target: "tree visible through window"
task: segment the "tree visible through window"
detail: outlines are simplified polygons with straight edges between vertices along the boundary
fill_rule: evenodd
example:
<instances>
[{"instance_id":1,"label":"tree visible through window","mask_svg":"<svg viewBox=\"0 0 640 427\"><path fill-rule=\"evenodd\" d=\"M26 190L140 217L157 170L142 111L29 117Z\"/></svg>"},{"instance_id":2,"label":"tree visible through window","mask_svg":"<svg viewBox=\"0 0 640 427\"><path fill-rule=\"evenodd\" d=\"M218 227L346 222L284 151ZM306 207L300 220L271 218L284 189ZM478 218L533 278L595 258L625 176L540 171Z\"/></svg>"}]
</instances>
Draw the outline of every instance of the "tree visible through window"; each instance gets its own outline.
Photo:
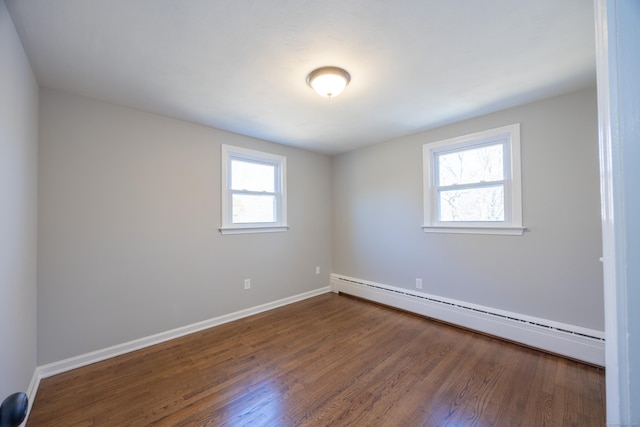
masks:
<instances>
[{"instance_id":1,"label":"tree visible through window","mask_svg":"<svg viewBox=\"0 0 640 427\"><path fill-rule=\"evenodd\" d=\"M440 221L504 221L504 189L503 144L498 144L449 153L437 154L437 177L438 198Z\"/></svg>"},{"instance_id":2,"label":"tree visible through window","mask_svg":"<svg viewBox=\"0 0 640 427\"><path fill-rule=\"evenodd\" d=\"M236 147L222 145L222 225L220 229L222 233L238 233L284 231L288 228L286 224L286 157Z\"/></svg>"},{"instance_id":3,"label":"tree visible through window","mask_svg":"<svg viewBox=\"0 0 640 427\"><path fill-rule=\"evenodd\" d=\"M425 231L464 232L476 232L487 233L490 228L502 234L522 234L521 208L519 124L500 128L452 139L424 145L425 195Z\"/></svg>"},{"instance_id":4,"label":"tree visible through window","mask_svg":"<svg viewBox=\"0 0 640 427\"><path fill-rule=\"evenodd\" d=\"M231 182L232 204L232 220L233 224L250 223L274 223L277 215L276 208L277 208L275 187L277 170L276 165L240 160L231 160Z\"/></svg>"}]
</instances>

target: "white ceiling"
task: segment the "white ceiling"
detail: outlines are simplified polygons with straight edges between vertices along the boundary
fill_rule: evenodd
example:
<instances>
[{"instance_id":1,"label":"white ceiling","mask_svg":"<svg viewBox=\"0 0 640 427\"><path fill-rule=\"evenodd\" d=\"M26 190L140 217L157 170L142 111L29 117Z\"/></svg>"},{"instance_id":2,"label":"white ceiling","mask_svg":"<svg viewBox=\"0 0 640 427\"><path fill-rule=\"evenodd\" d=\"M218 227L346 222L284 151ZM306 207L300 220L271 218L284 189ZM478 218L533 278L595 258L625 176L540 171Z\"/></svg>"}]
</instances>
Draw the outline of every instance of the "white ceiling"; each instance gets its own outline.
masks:
<instances>
[{"instance_id":1,"label":"white ceiling","mask_svg":"<svg viewBox=\"0 0 640 427\"><path fill-rule=\"evenodd\" d=\"M595 53L593 3L585 0L154 0L5 0L40 85L103 100L246 135L326 153L337 153L538 99L595 85ZM353 79L341 96L331 99L319 97L306 84L306 75L314 69L329 64L347 69Z\"/></svg>"}]
</instances>

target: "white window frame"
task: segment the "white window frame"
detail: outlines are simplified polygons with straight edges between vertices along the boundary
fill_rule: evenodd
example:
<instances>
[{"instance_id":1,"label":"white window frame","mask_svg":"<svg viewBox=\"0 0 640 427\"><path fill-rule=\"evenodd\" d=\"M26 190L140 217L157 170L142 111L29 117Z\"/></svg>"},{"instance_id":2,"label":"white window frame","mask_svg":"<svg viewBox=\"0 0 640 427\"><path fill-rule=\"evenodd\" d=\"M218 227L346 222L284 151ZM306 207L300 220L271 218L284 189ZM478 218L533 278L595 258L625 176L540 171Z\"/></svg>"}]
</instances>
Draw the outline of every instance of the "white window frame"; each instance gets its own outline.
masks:
<instances>
[{"instance_id":1,"label":"white window frame","mask_svg":"<svg viewBox=\"0 0 640 427\"><path fill-rule=\"evenodd\" d=\"M221 168L222 174L221 185L221 226L219 230L222 234L242 234L249 233L282 232L288 230L287 219L286 174L286 157L244 148L221 144ZM231 164L232 160L238 160L275 166L274 189L276 203L275 210L275 222L244 223L240 224L233 223L233 212L232 195L239 191L231 190Z\"/></svg>"},{"instance_id":2,"label":"white window frame","mask_svg":"<svg viewBox=\"0 0 640 427\"><path fill-rule=\"evenodd\" d=\"M521 178L520 123L502 127L423 145L424 223L423 227L424 232L480 234L522 235L525 229L522 222L522 193ZM437 166L435 162L438 155L444 153L460 151L488 145L494 145L503 142L504 168L504 221L440 221L438 207Z\"/></svg>"}]
</instances>

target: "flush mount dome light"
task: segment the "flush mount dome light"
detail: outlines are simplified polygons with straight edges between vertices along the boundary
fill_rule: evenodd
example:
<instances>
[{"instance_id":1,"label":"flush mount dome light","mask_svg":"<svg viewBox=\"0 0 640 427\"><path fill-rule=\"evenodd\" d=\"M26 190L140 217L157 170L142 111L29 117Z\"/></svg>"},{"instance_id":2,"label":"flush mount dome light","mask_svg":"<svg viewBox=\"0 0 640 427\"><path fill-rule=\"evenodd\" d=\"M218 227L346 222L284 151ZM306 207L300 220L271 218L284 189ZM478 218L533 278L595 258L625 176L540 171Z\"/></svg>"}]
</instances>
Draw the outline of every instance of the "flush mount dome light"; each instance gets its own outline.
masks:
<instances>
[{"instance_id":1,"label":"flush mount dome light","mask_svg":"<svg viewBox=\"0 0 640 427\"><path fill-rule=\"evenodd\" d=\"M307 84L315 90L321 96L330 98L339 95L344 89L350 81L350 76L348 72L341 68L337 67L322 67L311 72L307 77Z\"/></svg>"}]
</instances>

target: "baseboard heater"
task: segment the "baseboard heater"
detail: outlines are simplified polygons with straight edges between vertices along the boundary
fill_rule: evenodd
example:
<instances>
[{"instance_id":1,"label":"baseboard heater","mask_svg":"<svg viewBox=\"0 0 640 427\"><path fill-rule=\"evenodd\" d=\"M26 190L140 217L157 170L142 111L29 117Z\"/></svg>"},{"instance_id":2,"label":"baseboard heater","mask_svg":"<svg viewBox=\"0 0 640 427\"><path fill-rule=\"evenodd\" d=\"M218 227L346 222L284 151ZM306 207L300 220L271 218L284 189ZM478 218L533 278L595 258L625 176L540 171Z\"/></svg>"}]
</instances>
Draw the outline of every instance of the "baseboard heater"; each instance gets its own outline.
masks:
<instances>
[{"instance_id":1,"label":"baseboard heater","mask_svg":"<svg viewBox=\"0 0 640 427\"><path fill-rule=\"evenodd\" d=\"M543 350L599 366L605 366L604 332L492 308L400 288L336 274L331 274L331 291L344 293L443 321Z\"/></svg>"}]
</instances>

